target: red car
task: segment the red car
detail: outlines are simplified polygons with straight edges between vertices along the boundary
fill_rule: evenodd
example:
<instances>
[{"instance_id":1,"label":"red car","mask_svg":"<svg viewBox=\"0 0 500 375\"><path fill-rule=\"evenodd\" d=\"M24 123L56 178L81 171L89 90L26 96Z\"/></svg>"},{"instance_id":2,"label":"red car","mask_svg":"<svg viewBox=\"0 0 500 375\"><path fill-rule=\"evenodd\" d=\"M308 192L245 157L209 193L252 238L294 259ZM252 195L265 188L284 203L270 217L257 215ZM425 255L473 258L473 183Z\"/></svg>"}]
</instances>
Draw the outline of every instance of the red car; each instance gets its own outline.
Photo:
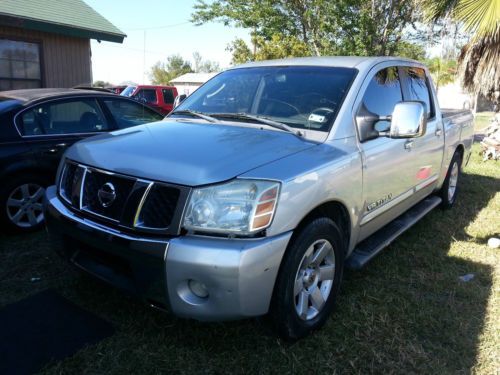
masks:
<instances>
[{"instance_id":1,"label":"red car","mask_svg":"<svg viewBox=\"0 0 500 375\"><path fill-rule=\"evenodd\" d=\"M130 97L143 103L165 115L172 111L175 98L177 97L178 93L176 88L172 86L142 85L135 86L129 86L122 91L120 95Z\"/></svg>"}]
</instances>

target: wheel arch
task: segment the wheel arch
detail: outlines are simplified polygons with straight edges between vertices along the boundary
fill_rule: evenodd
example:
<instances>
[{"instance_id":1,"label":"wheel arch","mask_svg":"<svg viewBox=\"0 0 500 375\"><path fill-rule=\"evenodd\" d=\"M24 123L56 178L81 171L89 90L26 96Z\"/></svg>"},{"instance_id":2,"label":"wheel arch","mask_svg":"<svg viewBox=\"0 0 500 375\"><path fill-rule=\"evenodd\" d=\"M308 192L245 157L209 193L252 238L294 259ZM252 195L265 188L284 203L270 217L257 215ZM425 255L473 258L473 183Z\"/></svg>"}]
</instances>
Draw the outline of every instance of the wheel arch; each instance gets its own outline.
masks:
<instances>
[{"instance_id":1,"label":"wheel arch","mask_svg":"<svg viewBox=\"0 0 500 375\"><path fill-rule=\"evenodd\" d=\"M320 204L307 213L299 222L295 229L291 240L309 223L315 219L322 217L326 217L334 221L339 226L345 241L344 247L344 251L347 252L349 247L351 232L351 219L347 207L341 202L337 200L330 200Z\"/></svg>"}]
</instances>

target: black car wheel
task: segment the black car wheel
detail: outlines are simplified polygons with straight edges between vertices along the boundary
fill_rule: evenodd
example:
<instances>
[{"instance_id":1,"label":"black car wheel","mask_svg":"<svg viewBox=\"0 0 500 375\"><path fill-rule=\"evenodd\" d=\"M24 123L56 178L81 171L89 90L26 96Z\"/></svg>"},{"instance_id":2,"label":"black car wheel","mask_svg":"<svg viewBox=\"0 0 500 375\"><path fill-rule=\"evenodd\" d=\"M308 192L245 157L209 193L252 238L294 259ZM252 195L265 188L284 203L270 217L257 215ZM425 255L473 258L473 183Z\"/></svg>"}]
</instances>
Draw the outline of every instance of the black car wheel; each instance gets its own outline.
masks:
<instances>
[{"instance_id":1,"label":"black car wheel","mask_svg":"<svg viewBox=\"0 0 500 375\"><path fill-rule=\"evenodd\" d=\"M7 231L16 232L31 232L39 229L44 225L43 206L43 200L46 186L49 184L42 176L25 176L7 177L8 181L1 187L0 194L0 200L1 208L0 220Z\"/></svg>"},{"instance_id":2,"label":"black car wheel","mask_svg":"<svg viewBox=\"0 0 500 375\"><path fill-rule=\"evenodd\" d=\"M312 221L300 230L291 242L283 260L275 287L270 313L274 326L282 338L289 340L294 340L304 336L321 327L329 317L334 307L339 290L343 272L344 260L345 242L339 229L335 222L327 218L319 218Z\"/></svg>"}]
</instances>

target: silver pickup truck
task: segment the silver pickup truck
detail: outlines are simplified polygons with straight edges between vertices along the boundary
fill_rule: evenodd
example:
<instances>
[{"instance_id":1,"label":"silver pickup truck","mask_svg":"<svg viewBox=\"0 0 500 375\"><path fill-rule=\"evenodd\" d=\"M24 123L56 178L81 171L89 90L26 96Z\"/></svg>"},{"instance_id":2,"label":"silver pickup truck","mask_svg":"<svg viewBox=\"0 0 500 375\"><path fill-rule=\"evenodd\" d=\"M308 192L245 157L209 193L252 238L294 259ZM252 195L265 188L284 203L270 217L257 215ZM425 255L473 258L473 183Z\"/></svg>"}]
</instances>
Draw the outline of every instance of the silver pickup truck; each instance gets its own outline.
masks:
<instances>
[{"instance_id":1,"label":"silver pickup truck","mask_svg":"<svg viewBox=\"0 0 500 375\"><path fill-rule=\"evenodd\" d=\"M327 57L280 60L246 64L218 74L182 102L165 120L103 135L74 144L65 154L59 168L57 184L46 191L45 211L49 233L57 251L71 263L105 281L142 297L147 303L180 316L202 320L227 320L268 314L281 337L292 339L301 337L325 323L337 300L344 267L359 269L408 228L436 206L451 207L456 199L461 168L469 159L473 137L473 118L469 111L443 112L439 107L429 73L423 64L410 60L385 57Z\"/></svg>"}]
</instances>

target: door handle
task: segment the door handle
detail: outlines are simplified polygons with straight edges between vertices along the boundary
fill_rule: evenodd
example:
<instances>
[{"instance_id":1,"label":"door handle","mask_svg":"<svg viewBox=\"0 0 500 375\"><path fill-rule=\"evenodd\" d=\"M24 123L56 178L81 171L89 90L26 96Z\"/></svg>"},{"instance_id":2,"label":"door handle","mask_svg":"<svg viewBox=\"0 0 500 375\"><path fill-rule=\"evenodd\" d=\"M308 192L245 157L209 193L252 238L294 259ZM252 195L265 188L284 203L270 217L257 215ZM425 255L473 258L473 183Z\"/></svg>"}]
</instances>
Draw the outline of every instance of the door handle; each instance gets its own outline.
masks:
<instances>
[{"instance_id":1,"label":"door handle","mask_svg":"<svg viewBox=\"0 0 500 375\"><path fill-rule=\"evenodd\" d=\"M413 145L414 145L414 141L412 140L410 140L406 142L405 141L404 148L408 150L412 149Z\"/></svg>"},{"instance_id":2,"label":"door handle","mask_svg":"<svg viewBox=\"0 0 500 375\"><path fill-rule=\"evenodd\" d=\"M55 154L59 152L62 149L68 146L67 145L66 143L59 143L61 144L57 144L47 149L45 152L51 154Z\"/></svg>"},{"instance_id":3,"label":"door handle","mask_svg":"<svg viewBox=\"0 0 500 375\"><path fill-rule=\"evenodd\" d=\"M440 137L442 133L442 129L438 129L435 131L435 135L439 137L439 135Z\"/></svg>"}]
</instances>

